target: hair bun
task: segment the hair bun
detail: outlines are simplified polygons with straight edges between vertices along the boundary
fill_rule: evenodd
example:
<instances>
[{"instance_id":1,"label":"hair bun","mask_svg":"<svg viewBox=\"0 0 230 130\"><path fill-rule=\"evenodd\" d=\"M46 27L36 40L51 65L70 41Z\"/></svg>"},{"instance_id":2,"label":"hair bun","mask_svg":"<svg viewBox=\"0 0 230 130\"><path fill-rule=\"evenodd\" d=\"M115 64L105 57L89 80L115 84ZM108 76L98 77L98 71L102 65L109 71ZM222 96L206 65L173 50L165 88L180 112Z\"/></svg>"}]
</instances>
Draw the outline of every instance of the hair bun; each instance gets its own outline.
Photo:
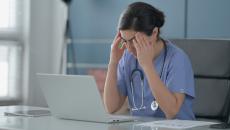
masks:
<instances>
[{"instance_id":1,"label":"hair bun","mask_svg":"<svg viewBox=\"0 0 230 130\"><path fill-rule=\"evenodd\" d=\"M157 27L161 28L164 24L164 19L157 19L156 24Z\"/></svg>"},{"instance_id":2,"label":"hair bun","mask_svg":"<svg viewBox=\"0 0 230 130\"><path fill-rule=\"evenodd\" d=\"M159 11L158 12L156 20L156 26L160 28L164 25L165 20L165 16L164 16L163 12Z\"/></svg>"}]
</instances>

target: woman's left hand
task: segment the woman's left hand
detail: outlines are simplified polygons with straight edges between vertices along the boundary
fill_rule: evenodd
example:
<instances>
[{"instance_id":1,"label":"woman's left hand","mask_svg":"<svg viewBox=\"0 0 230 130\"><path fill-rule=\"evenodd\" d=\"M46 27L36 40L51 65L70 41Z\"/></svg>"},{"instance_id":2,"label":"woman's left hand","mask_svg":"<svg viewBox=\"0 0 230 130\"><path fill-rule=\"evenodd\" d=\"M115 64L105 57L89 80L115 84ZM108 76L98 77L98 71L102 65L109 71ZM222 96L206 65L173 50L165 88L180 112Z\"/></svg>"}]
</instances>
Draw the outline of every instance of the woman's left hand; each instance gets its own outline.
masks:
<instances>
[{"instance_id":1,"label":"woman's left hand","mask_svg":"<svg viewBox=\"0 0 230 130\"><path fill-rule=\"evenodd\" d=\"M149 41L147 36L139 32L138 32L135 37L136 37L133 41L135 48L136 48L137 56L138 61L142 68L145 69L147 67L149 67L153 65L153 60L155 56L155 54L154 43L153 43Z\"/></svg>"}]
</instances>

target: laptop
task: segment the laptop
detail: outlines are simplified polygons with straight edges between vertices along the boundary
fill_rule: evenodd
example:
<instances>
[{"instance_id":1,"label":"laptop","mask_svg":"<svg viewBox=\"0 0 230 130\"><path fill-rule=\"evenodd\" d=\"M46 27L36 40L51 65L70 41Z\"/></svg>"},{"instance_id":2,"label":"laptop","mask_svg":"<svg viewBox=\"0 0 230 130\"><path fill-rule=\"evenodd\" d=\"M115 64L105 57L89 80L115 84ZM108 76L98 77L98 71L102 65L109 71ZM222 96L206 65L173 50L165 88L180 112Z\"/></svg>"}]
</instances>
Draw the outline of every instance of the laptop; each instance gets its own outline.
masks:
<instances>
[{"instance_id":1,"label":"laptop","mask_svg":"<svg viewBox=\"0 0 230 130\"><path fill-rule=\"evenodd\" d=\"M134 121L134 117L129 116L111 115L106 112L99 92L94 78L93 76L85 75L68 75L48 74L37 74L37 78L48 105L52 115L56 117L66 119L70 119L82 121L98 122L105 123L114 123L121 122Z\"/></svg>"}]
</instances>

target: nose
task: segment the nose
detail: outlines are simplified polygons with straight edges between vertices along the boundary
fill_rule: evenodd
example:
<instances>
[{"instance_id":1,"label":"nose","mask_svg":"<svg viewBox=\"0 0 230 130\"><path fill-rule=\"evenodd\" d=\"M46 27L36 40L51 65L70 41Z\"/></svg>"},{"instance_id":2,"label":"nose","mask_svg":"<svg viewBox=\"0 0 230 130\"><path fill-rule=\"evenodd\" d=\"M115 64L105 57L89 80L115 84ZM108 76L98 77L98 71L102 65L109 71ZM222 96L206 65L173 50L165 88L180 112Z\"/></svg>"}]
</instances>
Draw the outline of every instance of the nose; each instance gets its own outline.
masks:
<instances>
[{"instance_id":1,"label":"nose","mask_svg":"<svg viewBox=\"0 0 230 130\"><path fill-rule=\"evenodd\" d=\"M135 49L134 48L131 44L127 43L125 43L127 49L131 52Z\"/></svg>"},{"instance_id":2,"label":"nose","mask_svg":"<svg viewBox=\"0 0 230 130\"><path fill-rule=\"evenodd\" d=\"M134 47L132 43L128 42L125 42L126 47L131 49L132 48Z\"/></svg>"},{"instance_id":3,"label":"nose","mask_svg":"<svg viewBox=\"0 0 230 130\"><path fill-rule=\"evenodd\" d=\"M125 43L125 47L126 47L128 51L134 54L135 52L135 47L132 45L128 43L129 44Z\"/></svg>"}]
</instances>

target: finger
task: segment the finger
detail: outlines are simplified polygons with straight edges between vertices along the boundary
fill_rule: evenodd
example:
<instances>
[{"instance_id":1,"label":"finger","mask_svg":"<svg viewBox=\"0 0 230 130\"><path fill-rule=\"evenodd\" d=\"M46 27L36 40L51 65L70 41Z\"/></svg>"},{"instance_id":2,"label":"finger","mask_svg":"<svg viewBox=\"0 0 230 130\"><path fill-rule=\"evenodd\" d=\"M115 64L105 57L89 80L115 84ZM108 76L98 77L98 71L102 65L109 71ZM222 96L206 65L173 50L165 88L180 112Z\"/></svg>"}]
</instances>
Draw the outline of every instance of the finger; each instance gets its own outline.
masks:
<instances>
[{"instance_id":1,"label":"finger","mask_svg":"<svg viewBox=\"0 0 230 130\"><path fill-rule=\"evenodd\" d=\"M120 37L121 37L120 31L118 31L115 36L113 42L113 43L117 41L116 40Z\"/></svg>"},{"instance_id":2,"label":"finger","mask_svg":"<svg viewBox=\"0 0 230 130\"><path fill-rule=\"evenodd\" d=\"M120 31L118 31L116 35L116 38L120 37L121 35Z\"/></svg>"},{"instance_id":3,"label":"finger","mask_svg":"<svg viewBox=\"0 0 230 130\"><path fill-rule=\"evenodd\" d=\"M145 46L149 47L150 46L150 42L148 41L147 36L143 35L142 36L143 41L145 44Z\"/></svg>"},{"instance_id":4,"label":"finger","mask_svg":"<svg viewBox=\"0 0 230 130\"><path fill-rule=\"evenodd\" d=\"M143 38L144 42L149 44L150 43L147 38L147 36L143 35Z\"/></svg>"},{"instance_id":5,"label":"finger","mask_svg":"<svg viewBox=\"0 0 230 130\"><path fill-rule=\"evenodd\" d=\"M138 42L136 41L138 40L133 39L133 43L135 48L136 48L137 51L139 51L141 47L140 46Z\"/></svg>"},{"instance_id":6,"label":"finger","mask_svg":"<svg viewBox=\"0 0 230 130\"><path fill-rule=\"evenodd\" d=\"M114 45L118 47L119 47L119 44L123 44L121 42L121 37L119 37L115 40Z\"/></svg>"},{"instance_id":7,"label":"finger","mask_svg":"<svg viewBox=\"0 0 230 130\"><path fill-rule=\"evenodd\" d=\"M143 45L142 46L142 41L140 35L140 33L138 32L135 37L137 42L138 44L139 42L139 46L142 47Z\"/></svg>"},{"instance_id":8,"label":"finger","mask_svg":"<svg viewBox=\"0 0 230 130\"><path fill-rule=\"evenodd\" d=\"M140 38L142 43L142 45L145 49L147 47L147 43L144 39L144 35L142 34L140 34Z\"/></svg>"},{"instance_id":9,"label":"finger","mask_svg":"<svg viewBox=\"0 0 230 130\"><path fill-rule=\"evenodd\" d=\"M121 36L121 32L119 30L118 32L118 36Z\"/></svg>"}]
</instances>

